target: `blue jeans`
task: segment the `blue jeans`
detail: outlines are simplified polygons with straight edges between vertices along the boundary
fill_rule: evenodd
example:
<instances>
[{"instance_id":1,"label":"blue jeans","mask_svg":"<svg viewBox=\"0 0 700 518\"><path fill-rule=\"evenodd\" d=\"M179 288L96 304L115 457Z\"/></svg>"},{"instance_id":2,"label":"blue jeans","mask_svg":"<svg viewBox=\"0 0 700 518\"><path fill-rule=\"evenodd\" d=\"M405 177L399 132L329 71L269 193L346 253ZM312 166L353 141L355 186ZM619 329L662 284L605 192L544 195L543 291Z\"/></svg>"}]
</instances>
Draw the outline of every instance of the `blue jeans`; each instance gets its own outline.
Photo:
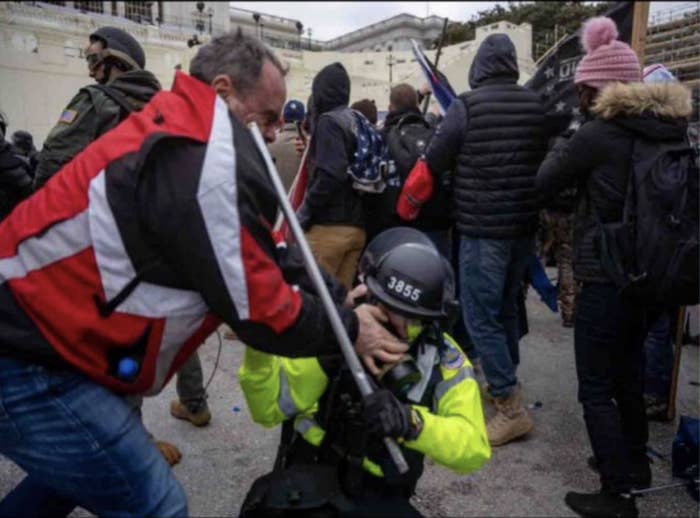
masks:
<instances>
[{"instance_id":1,"label":"blue jeans","mask_svg":"<svg viewBox=\"0 0 700 518\"><path fill-rule=\"evenodd\" d=\"M673 344L671 334L671 317L668 311L663 311L659 317L651 326L644 342L645 365L644 388L644 393L659 399L666 400L669 396L673 365Z\"/></svg>"},{"instance_id":2,"label":"blue jeans","mask_svg":"<svg viewBox=\"0 0 700 518\"><path fill-rule=\"evenodd\" d=\"M0 357L0 453L13 461L29 475L0 504L0 516L40 516L66 514L71 505L78 505L99 516L125 517L130 516L187 516L187 504L184 492L166 461L154 445L136 412L125 400L74 371L51 371L39 366Z\"/></svg>"},{"instance_id":3,"label":"blue jeans","mask_svg":"<svg viewBox=\"0 0 700 518\"><path fill-rule=\"evenodd\" d=\"M459 262L460 270L460 297L465 325L478 353L491 395L498 398L506 398L511 394L517 382L516 367L519 362L519 350L518 295L521 289L521 283L528 264L528 259L534 248L534 239L529 237L502 240L471 238L462 236L460 240Z\"/></svg>"}]
</instances>

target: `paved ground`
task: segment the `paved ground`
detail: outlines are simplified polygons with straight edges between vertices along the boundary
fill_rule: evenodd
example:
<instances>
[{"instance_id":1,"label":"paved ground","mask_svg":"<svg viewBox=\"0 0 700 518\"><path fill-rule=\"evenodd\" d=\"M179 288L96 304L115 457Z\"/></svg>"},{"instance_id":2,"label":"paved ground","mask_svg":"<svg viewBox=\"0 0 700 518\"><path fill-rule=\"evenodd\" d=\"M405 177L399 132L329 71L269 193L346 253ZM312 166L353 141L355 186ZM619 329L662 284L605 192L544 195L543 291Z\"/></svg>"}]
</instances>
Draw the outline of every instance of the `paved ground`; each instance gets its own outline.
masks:
<instances>
[{"instance_id":1,"label":"paved ground","mask_svg":"<svg viewBox=\"0 0 700 518\"><path fill-rule=\"evenodd\" d=\"M571 490L594 491L597 487L597 477L585 465L590 451L579 406L576 401L576 380L573 359L573 332L560 327L558 318L532 297L528 302L531 333L522 341L520 374L527 403L542 402L541 408L531 410L537 427L527 439L495 450L492 459L483 470L470 476L458 476L436 466L428 466L418 488L414 503L428 516L572 516L563 502L564 493ZM211 385L209 402L214 416L211 425L202 430L169 417L168 409L175 390L171 384L158 398L147 401L144 406L144 417L148 427L157 437L177 444L185 455L175 470L189 496L191 516L230 516L236 514L251 482L272 467L278 430L264 430L252 424L236 379L242 351L240 344L224 341L219 367ZM698 505L681 489L670 489L638 500L642 516L698 516ZM682 372L679 385L681 413L698 416L698 388L689 383L700 381L697 347L686 346L683 350ZM655 424L651 425L650 447L665 455L669 454L676 424ZM21 471L6 461L0 458L0 495L5 494L22 476ZM213 366L219 344L215 335L202 349L202 361L207 379ZM655 485L670 481L670 462L657 460L653 468ZM86 512L78 510L74 515L85 516Z\"/></svg>"}]
</instances>

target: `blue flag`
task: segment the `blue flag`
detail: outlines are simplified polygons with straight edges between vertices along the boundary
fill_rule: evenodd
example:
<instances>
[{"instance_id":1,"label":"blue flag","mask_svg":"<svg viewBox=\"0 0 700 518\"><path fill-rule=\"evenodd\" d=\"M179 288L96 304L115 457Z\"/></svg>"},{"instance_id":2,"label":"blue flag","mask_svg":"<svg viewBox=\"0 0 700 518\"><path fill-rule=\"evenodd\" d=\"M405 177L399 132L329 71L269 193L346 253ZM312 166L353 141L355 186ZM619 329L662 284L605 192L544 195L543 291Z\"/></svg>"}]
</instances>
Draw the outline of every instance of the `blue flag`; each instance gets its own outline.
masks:
<instances>
[{"instance_id":1,"label":"blue flag","mask_svg":"<svg viewBox=\"0 0 700 518\"><path fill-rule=\"evenodd\" d=\"M414 54L417 61L427 81L430 85L433 94L439 106L440 113L444 116L452 101L457 97L455 93L444 74L440 73L425 56L418 46L415 40L411 40Z\"/></svg>"}]
</instances>

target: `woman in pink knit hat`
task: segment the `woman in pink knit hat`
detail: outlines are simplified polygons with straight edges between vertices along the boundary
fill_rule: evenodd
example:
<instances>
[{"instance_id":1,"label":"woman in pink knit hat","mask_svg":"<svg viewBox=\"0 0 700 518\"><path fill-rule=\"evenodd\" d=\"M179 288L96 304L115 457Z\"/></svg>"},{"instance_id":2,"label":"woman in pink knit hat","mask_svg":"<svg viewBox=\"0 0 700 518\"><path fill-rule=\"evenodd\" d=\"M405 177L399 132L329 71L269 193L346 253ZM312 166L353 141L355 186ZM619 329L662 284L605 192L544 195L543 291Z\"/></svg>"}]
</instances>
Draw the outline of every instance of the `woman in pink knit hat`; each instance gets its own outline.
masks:
<instances>
[{"instance_id":1,"label":"woman in pink knit hat","mask_svg":"<svg viewBox=\"0 0 700 518\"><path fill-rule=\"evenodd\" d=\"M622 297L603 264L600 253L601 227L621 222L632 159L633 143L646 142L683 143L687 125L686 119L691 111L690 92L679 83L641 84L641 68L636 54L626 43L619 41L617 27L611 19L603 17L590 19L583 26L581 40L586 53L578 65L575 77L580 109L587 119L570 139L559 138L538 171L536 186L543 195L551 195L576 184L579 193L574 231L574 275L580 287L575 325L575 352L578 381L578 395L594 456L588 462L600 472L601 490L595 493L567 493L566 504L581 516L637 517L638 513L632 489L650 486L651 476L646 451L648 432L642 389L642 350L648 322L659 310ZM636 145L637 152L645 150Z\"/></svg>"}]
</instances>

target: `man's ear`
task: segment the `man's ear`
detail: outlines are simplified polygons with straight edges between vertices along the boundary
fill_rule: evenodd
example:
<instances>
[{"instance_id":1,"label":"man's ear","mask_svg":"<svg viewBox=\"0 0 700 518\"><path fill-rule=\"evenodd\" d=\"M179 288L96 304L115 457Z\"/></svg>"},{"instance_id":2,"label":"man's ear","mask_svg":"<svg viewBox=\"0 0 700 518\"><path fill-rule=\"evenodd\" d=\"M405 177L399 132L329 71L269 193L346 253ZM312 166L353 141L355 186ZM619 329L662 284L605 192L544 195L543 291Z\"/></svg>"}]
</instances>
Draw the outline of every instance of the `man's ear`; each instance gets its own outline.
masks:
<instances>
[{"instance_id":1,"label":"man's ear","mask_svg":"<svg viewBox=\"0 0 700 518\"><path fill-rule=\"evenodd\" d=\"M233 93L233 86L231 80L229 76L225 74L219 74L212 80L211 85L217 93L219 95L223 98L226 98Z\"/></svg>"}]
</instances>

